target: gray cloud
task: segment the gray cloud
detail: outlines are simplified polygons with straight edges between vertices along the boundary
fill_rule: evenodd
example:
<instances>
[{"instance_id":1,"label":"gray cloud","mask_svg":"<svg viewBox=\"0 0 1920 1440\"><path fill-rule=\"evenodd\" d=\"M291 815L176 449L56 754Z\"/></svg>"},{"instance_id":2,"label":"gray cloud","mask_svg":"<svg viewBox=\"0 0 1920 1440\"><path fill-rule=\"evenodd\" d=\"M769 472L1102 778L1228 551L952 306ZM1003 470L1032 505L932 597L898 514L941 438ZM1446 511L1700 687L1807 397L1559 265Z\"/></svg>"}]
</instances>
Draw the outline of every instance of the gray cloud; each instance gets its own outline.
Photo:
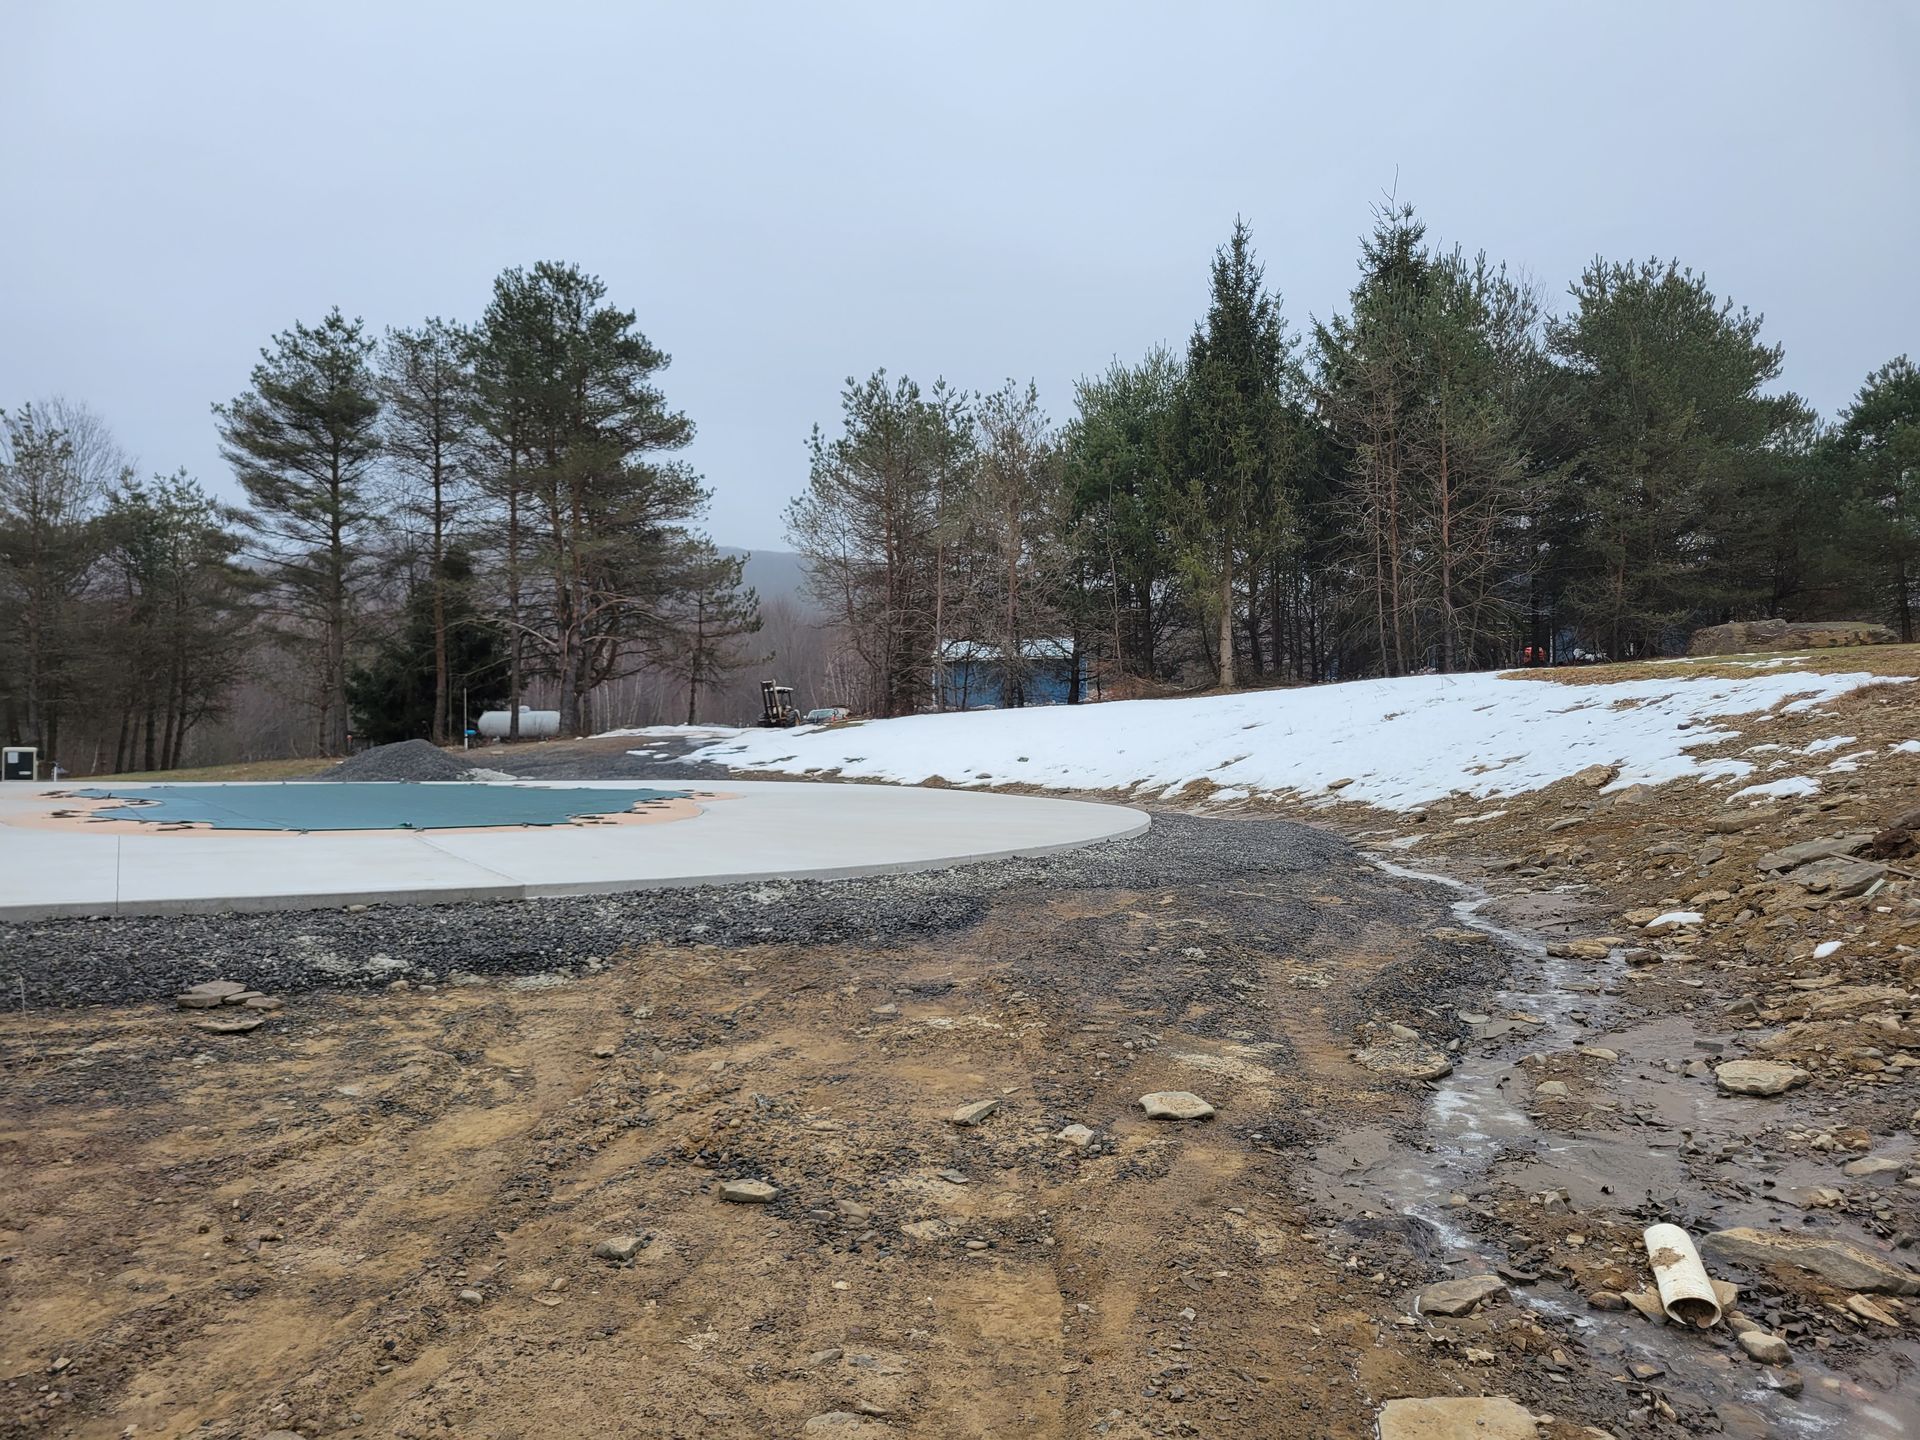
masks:
<instances>
[{"instance_id":1,"label":"gray cloud","mask_svg":"<svg viewBox=\"0 0 1920 1440\"><path fill-rule=\"evenodd\" d=\"M98 408L150 470L186 466L227 490L207 405L236 394L267 335L336 303L378 325L478 315L494 272L540 258L570 258L601 274L675 361L665 385L701 428L692 457L717 491L711 529L726 543L780 546L779 506L803 483L806 429L835 415L841 379L879 366L976 388L1033 375L1058 419L1077 375L1185 334L1204 303L1206 259L1242 212L1296 323L1342 304L1369 206L1396 182L1440 238L1523 265L1556 297L1589 257L1677 256L1768 319L1767 335L1787 345L1786 382L1831 414L1876 363L1920 345L1920 292L1910 269L1920 222L1919 11L1900 5L979 5L956 6L92 5L15 0L1 20L0 127L8 158L0 250L0 404L60 392Z\"/></svg>"}]
</instances>

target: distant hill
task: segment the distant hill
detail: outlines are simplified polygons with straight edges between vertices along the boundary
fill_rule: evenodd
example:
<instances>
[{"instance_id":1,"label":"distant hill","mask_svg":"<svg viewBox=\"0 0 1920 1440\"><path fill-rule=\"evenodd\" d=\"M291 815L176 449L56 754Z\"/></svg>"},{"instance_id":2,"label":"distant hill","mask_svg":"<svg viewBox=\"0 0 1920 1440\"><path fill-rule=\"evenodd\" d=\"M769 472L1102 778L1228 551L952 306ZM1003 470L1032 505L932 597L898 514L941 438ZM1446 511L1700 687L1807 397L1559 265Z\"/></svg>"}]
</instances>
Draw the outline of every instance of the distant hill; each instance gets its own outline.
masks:
<instances>
[{"instance_id":1,"label":"distant hill","mask_svg":"<svg viewBox=\"0 0 1920 1440\"><path fill-rule=\"evenodd\" d=\"M774 550L745 550L741 548L722 545L715 547L728 556L747 554L748 558L744 570L745 582L754 588L763 602L786 598L803 612L817 609L805 591L806 575L803 557L793 552Z\"/></svg>"}]
</instances>

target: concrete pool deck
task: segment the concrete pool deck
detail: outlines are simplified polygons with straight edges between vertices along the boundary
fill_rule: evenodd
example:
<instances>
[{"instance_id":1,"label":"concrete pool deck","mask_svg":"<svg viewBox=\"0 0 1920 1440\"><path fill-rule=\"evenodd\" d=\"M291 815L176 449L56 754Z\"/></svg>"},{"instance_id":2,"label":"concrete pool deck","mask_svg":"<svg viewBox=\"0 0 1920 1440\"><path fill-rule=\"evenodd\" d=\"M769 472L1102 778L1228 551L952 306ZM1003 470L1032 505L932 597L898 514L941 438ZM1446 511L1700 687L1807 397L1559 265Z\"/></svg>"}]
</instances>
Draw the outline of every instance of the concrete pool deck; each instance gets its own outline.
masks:
<instances>
[{"instance_id":1,"label":"concrete pool deck","mask_svg":"<svg viewBox=\"0 0 1920 1440\"><path fill-rule=\"evenodd\" d=\"M45 815L87 784L0 784L0 922L18 922L63 917L324 908L354 904L410 904L584 894L780 879L837 879L1047 853L1141 833L1150 822L1144 813L1127 807L1039 797L868 785L727 781L723 794L691 819L669 824L550 826L522 829L282 833L217 829L147 834L46 827ZM516 785L639 790L669 788L658 782L522 781Z\"/></svg>"}]
</instances>

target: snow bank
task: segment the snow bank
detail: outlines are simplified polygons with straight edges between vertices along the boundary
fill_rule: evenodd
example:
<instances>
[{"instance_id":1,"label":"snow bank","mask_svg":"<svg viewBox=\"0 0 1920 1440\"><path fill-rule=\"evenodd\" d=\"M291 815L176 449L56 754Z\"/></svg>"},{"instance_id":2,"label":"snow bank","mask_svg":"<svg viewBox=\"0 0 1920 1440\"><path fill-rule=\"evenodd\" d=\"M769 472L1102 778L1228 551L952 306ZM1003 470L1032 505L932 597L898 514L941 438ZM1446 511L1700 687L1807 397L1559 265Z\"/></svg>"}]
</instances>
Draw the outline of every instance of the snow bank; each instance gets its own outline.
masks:
<instances>
[{"instance_id":1,"label":"snow bank","mask_svg":"<svg viewBox=\"0 0 1920 1440\"><path fill-rule=\"evenodd\" d=\"M1408 810L1457 792L1484 798L1536 790L1597 763L1620 766L1616 787L1694 776L1739 778L1754 768L1742 760L1696 761L1687 750L1738 736L1710 722L1764 711L1786 699L1795 710L1817 705L1884 677L1768 671L1737 678L1661 679L1577 686L1484 674L1403 678L1216 697L927 715L839 727L739 731L687 755L739 768L797 774L833 770L847 777L918 783L938 776L955 785L1021 784L1045 788L1171 794L1196 779L1242 794L1292 792Z\"/></svg>"}]
</instances>

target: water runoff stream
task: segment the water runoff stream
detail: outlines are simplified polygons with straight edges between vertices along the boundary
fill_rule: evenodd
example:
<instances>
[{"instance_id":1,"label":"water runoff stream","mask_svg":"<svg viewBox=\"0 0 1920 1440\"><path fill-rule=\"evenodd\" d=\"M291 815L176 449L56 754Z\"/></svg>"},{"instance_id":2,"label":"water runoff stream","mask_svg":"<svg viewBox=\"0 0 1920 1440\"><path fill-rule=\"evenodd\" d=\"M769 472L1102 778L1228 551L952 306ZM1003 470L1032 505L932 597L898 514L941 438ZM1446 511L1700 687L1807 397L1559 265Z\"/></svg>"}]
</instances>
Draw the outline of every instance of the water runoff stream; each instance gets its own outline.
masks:
<instances>
[{"instance_id":1,"label":"water runoff stream","mask_svg":"<svg viewBox=\"0 0 1920 1440\"><path fill-rule=\"evenodd\" d=\"M1786 1196L1794 1185L1832 1178L1819 1165L1758 1154L1741 1159L1740 1174L1771 1192L1751 1199L1755 1184L1704 1191L1685 1168L1684 1145L1713 1151L1750 1129L1754 1102L1720 1095L1712 1085L1633 1065L1637 1057L1709 1054L1721 1044L1697 1036L1685 1016L1619 1020L1618 986L1626 967L1618 955L1603 964L1556 958L1538 935L1504 926L1480 914L1491 897L1460 880L1405 868L1378 856L1373 862L1397 877L1449 888L1457 920L1520 952L1505 988L1491 998L1481 1039L1455 1056L1455 1070L1433 1086L1419 1142L1407 1144L1382 1125L1348 1133L1320 1148L1313 1171L1321 1198L1334 1213L1392 1212L1423 1252L1448 1261L1456 1274L1486 1273L1512 1260L1494 1237L1475 1230L1473 1209L1453 1197L1485 1192L1497 1177L1536 1193L1562 1193L1575 1211L1631 1205L1638 1195L1671 1199L1671 1211L1650 1216L1690 1227L1799 1225L1801 1213ZM1714 1338L1674 1325L1654 1325L1634 1312L1593 1311L1580 1294L1544 1278L1510 1288L1514 1301L1578 1332L1587 1350L1621 1374L1637 1363L1648 1378L1635 1386L1721 1410L1740 1406L1773 1436L1860 1440L1912 1440L1920 1435L1920 1387L1901 1394L1889 1363L1886 1386L1867 1384L1824 1366L1812 1345L1796 1345L1794 1364L1804 1378L1803 1393L1792 1397L1766 1384L1765 1370ZM1516 1062L1522 1053L1602 1045L1621 1054L1613 1099L1642 1122L1617 1130L1552 1133L1536 1128L1521 1102L1532 1086ZM1920 1359L1909 1341L1890 1341Z\"/></svg>"}]
</instances>

